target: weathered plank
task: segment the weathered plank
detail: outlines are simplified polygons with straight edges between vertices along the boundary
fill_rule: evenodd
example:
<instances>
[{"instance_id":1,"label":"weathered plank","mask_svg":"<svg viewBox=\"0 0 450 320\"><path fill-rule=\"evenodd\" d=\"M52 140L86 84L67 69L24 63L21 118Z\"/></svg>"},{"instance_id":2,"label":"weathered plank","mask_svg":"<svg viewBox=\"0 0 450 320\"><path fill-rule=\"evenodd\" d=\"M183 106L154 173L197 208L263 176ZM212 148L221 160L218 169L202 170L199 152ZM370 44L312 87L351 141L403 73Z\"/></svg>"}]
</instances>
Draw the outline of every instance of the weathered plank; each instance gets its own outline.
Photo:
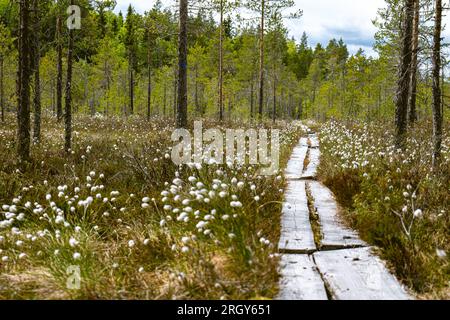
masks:
<instances>
[{"instance_id":1,"label":"weathered plank","mask_svg":"<svg viewBox=\"0 0 450 320\"><path fill-rule=\"evenodd\" d=\"M324 283L313 261L308 255L298 254L286 254L281 256L280 267L280 273L281 277L279 287L280 285L280 291L277 299L282 300L328 300Z\"/></svg>"},{"instance_id":2,"label":"weathered plank","mask_svg":"<svg viewBox=\"0 0 450 320\"><path fill-rule=\"evenodd\" d=\"M314 241L314 237L310 222L309 212L306 193L306 186L304 181L296 180L290 181L285 194L285 203L283 204L283 208L281 222L281 237L279 243L279 251L285 253L310 253L316 251L316 246Z\"/></svg>"},{"instance_id":3,"label":"weathered plank","mask_svg":"<svg viewBox=\"0 0 450 320\"><path fill-rule=\"evenodd\" d=\"M318 136L315 134L311 134L310 136L309 134L310 147L313 148L319 148L320 143L319 140Z\"/></svg>"},{"instance_id":4,"label":"weathered plank","mask_svg":"<svg viewBox=\"0 0 450 320\"><path fill-rule=\"evenodd\" d=\"M387 269L382 261L372 253L370 248L359 248L355 249L316 252L313 256L316 264L320 272L331 295L333 300L405 300L412 299L397 280Z\"/></svg>"},{"instance_id":5,"label":"weathered plank","mask_svg":"<svg viewBox=\"0 0 450 320\"><path fill-rule=\"evenodd\" d=\"M287 179L291 180L296 179L300 179L302 175L304 164L308 149L307 140L306 138L302 138L299 143L294 149L285 171L285 175Z\"/></svg>"},{"instance_id":6,"label":"weathered plank","mask_svg":"<svg viewBox=\"0 0 450 320\"><path fill-rule=\"evenodd\" d=\"M321 249L326 250L366 246L367 244L359 238L359 235L354 231L344 225L338 215L338 205L331 191L321 183L312 180L308 185L312 197L314 201L314 206L319 217L322 237L321 242Z\"/></svg>"},{"instance_id":7,"label":"weathered plank","mask_svg":"<svg viewBox=\"0 0 450 320\"><path fill-rule=\"evenodd\" d=\"M317 148L310 148L309 151L309 163L305 171L302 176L303 179L314 179L317 175L317 169L320 163L320 150Z\"/></svg>"}]
</instances>

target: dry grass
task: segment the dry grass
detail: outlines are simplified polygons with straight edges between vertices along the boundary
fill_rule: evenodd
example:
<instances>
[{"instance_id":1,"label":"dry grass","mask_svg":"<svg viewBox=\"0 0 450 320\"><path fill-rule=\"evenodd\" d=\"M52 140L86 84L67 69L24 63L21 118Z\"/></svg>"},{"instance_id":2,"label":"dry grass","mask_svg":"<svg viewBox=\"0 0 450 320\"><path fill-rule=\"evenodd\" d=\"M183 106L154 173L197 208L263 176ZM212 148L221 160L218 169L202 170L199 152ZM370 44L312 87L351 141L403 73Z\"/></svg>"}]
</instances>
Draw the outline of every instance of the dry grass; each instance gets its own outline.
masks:
<instances>
[{"instance_id":1,"label":"dry grass","mask_svg":"<svg viewBox=\"0 0 450 320\"><path fill-rule=\"evenodd\" d=\"M322 149L322 159L319 173L322 180L333 191L344 208L343 212L349 221L360 233L364 240L381 248L381 254L394 268L397 276L421 298L446 298L449 294L450 265L448 255L450 251L449 233L450 227L450 198L449 194L450 176L450 138L447 134L444 138L441 168L435 174L431 170L431 125L426 122L418 124L408 138L408 145L405 151L397 152L393 146L393 127L381 124L360 124L349 127L336 122L332 122L323 126L321 131ZM402 228L402 219L407 228ZM448 122L445 132L449 132Z\"/></svg>"},{"instance_id":2,"label":"dry grass","mask_svg":"<svg viewBox=\"0 0 450 320\"><path fill-rule=\"evenodd\" d=\"M135 118L75 118L73 151L69 156L63 153L63 127L52 118L44 119L42 144L32 147L32 162L19 168L15 154L15 120L11 116L6 124L0 124L0 221L5 221L0 230L0 260L0 279L0 299L236 299L271 298L276 296L278 279L276 245L279 235L279 219L285 183L281 176L260 177L256 173L258 168L253 166L231 167L224 165L213 165L200 168L177 167L166 156L172 145L170 138L173 128L171 120L157 119L148 122ZM280 122L276 127L282 130L282 151L281 160L284 165L301 133L300 126ZM81 268L81 286L77 291L67 288L67 268L74 265ZM251 124L243 123L220 124L206 120L203 127L248 128ZM210 234L195 226L208 215L216 216L208 225ZM176 221L180 213L174 208L188 212L189 221ZM243 207L231 207L234 196ZM273 126L269 123L257 125L263 127ZM181 180L179 186L174 182L177 177ZM223 197L217 196L222 189L225 193ZM171 210L164 210L167 205L173 206ZM225 215L231 216L228 220L221 219ZM164 190L169 196L161 196ZM25 214L18 220L19 213ZM210 202L203 201L206 196ZM193 214L198 211L198 218Z\"/></svg>"}]
</instances>

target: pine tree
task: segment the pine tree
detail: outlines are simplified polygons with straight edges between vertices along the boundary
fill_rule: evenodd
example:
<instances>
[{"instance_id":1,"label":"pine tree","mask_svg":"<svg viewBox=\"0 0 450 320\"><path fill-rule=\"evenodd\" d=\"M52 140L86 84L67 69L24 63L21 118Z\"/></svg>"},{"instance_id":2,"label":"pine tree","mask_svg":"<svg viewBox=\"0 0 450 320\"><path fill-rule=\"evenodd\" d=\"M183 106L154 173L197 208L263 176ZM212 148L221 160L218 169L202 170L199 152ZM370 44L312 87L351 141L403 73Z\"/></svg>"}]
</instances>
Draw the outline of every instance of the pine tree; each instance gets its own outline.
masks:
<instances>
[{"instance_id":1,"label":"pine tree","mask_svg":"<svg viewBox=\"0 0 450 320\"><path fill-rule=\"evenodd\" d=\"M30 95L31 61L30 34L30 0L20 0L19 5L20 15L18 49L19 54L18 65L18 107L17 111L18 127L18 153L19 159L23 162L30 160Z\"/></svg>"},{"instance_id":2,"label":"pine tree","mask_svg":"<svg viewBox=\"0 0 450 320\"><path fill-rule=\"evenodd\" d=\"M178 96L176 118L176 124L177 128L186 128L187 126L187 56L187 32L188 10L188 0L179 0L179 31L178 64Z\"/></svg>"},{"instance_id":3,"label":"pine tree","mask_svg":"<svg viewBox=\"0 0 450 320\"><path fill-rule=\"evenodd\" d=\"M405 2L402 35L401 59L399 69L396 97L395 101L396 109L395 121L396 127L396 145L399 149L404 147L405 136L407 129L407 121L408 101L411 76L412 46L413 19L414 13L414 0L404 0Z\"/></svg>"},{"instance_id":4,"label":"pine tree","mask_svg":"<svg viewBox=\"0 0 450 320\"><path fill-rule=\"evenodd\" d=\"M433 69L432 74L433 82L432 86L433 98L433 105L432 109L433 113L433 166L436 170L440 163L442 144L442 137L443 117L441 111L441 92L440 81L441 59L441 43L442 21L442 0L435 0L435 23L433 39L433 52L432 59Z\"/></svg>"}]
</instances>

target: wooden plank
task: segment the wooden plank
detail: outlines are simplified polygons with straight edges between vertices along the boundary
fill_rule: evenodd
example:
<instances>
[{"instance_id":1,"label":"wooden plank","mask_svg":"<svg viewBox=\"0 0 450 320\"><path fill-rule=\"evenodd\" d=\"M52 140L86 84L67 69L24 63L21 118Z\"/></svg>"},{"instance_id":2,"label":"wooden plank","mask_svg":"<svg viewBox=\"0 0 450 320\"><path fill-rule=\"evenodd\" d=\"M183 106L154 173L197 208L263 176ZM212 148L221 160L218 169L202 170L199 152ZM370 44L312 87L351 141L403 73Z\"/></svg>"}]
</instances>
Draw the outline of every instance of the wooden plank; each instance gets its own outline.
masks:
<instances>
[{"instance_id":1,"label":"wooden plank","mask_svg":"<svg viewBox=\"0 0 450 320\"><path fill-rule=\"evenodd\" d=\"M322 238L321 243L321 249L326 250L367 246L365 242L360 239L357 233L343 224L338 214L339 210L338 205L331 191L321 183L314 181L308 182L309 189L314 200L314 206L318 214L320 222Z\"/></svg>"},{"instance_id":2,"label":"wooden plank","mask_svg":"<svg viewBox=\"0 0 450 320\"><path fill-rule=\"evenodd\" d=\"M304 164L308 149L307 140L306 138L302 138L299 143L294 149L285 171L285 175L288 180L300 179L302 175Z\"/></svg>"},{"instance_id":3,"label":"wooden plank","mask_svg":"<svg viewBox=\"0 0 450 320\"><path fill-rule=\"evenodd\" d=\"M318 136L315 134L311 134L310 136L309 134L310 147L313 148L319 148L320 143L319 140Z\"/></svg>"},{"instance_id":4,"label":"wooden plank","mask_svg":"<svg viewBox=\"0 0 450 320\"><path fill-rule=\"evenodd\" d=\"M328 300L324 283L313 261L308 255L290 254L281 255L280 268L280 273L281 277L279 286L280 290L277 300Z\"/></svg>"},{"instance_id":5,"label":"wooden plank","mask_svg":"<svg viewBox=\"0 0 450 320\"><path fill-rule=\"evenodd\" d=\"M323 251L314 253L313 257L332 298L336 300L405 300L412 299L398 281L387 269L382 261L372 253L370 248L359 248L355 249L328 251Z\"/></svg>"},{"instance_id":6,"label":"wooden plank","mask_svg":"<svg viewBox=\"0 0 450 320\"><path fill-rule=\"evenodd\" d=\"M310 222L309 212L306 193L306 185L304 181L294 180L289 182L285 195L281 220L281 235L279 243L279 251L283 253L310 253L316 251L316 246L314 241L314 237Z\"/></svg>"},{"instance_id":7,"label":"wooden plank","mask_svg":"<svg viewBox=\"0 0 450 320\"><path fill-rule=\"evenodd\" d=\"M310 148L309 151L309 163L305 171L302 176L303 179L312 179L316 178L317 174L317 169L320 163L320 150L317 148Z\"/></svg>"}]
</instances>

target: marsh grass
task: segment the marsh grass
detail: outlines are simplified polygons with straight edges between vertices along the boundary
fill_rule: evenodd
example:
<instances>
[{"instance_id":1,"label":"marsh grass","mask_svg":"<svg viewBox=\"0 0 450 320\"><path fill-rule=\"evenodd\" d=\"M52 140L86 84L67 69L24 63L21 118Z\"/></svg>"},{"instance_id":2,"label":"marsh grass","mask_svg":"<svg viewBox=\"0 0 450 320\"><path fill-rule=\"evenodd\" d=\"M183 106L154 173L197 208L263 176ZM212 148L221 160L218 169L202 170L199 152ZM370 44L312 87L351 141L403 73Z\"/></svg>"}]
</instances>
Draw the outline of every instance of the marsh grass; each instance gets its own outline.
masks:
<instances>
[{"instance_id":1,"label":"marsh grass","mask_svg":"<svg viewBox=\"0 0 450 320\"><path fill-rule=\"evenodd\" d=\"M1 220L7 221L0 229L0 286L0 299L261 299L274 297L277 292L278 272L277 243L279 236L279 222L285 182L281 174L262 178L256 174L257 166L230 167L223 165L205 165L200 168L185 166L179 169L167 158L172 144L170 137L173 128L171 120L155 119L148 123L136 118L75 118L73 151L67 156L63 151L63 127L52 118L44 119L42 144L32 146L32 162L21 166L15 156L15 123L12 117L0 126L0 200ZM300 125L281 122L275 126L282 130L282 147L281 162L284 167L294 145L302 133ZM72 290L67 287L69 266L79 266L81 274L80 289ZM205 121L204 127L247 128L252 124L242 123L227 123L220 125L213 121ZM208 222L209 233L196 225L208 215L215 217ZM177 221L178 210L187 212L188 221ZM225 193L223 197L217 195L222 189ZM273 124L257 124L266 128ZM240 206L231 206L232 202L239 202ZM173 210L163 210L169 204ZM9 221L4 216L11 212ZM161 196L165 190L169 196Z\"/></svg>"},{"instance_id":2,"label":"marsh grass","mask_svg":"<svg viewBox=\"0 0 450 320\"><path fill-rule=\"evenodd\" d=\"M427 122L420 123L411 131L406 150L398 152L393 146L393 127L383 124L360 124L346 125L336 122L329 122L321 128L322 158L319 173L322 180L333 191L344 208L344 213L348 220L360 233L364 240L381 248L382 257L388 261L399 278L422 298L449 298L450 265L448 255L450 248L449 238L450 222L449 210L450 206L449 188L450 184L450 138L447 134L444 138L441 166L437 172L431 171L431 125ZM413 221L410 236L405 231L397 213L403 215L408 222Z\"/></svg>"}]
</instances>

